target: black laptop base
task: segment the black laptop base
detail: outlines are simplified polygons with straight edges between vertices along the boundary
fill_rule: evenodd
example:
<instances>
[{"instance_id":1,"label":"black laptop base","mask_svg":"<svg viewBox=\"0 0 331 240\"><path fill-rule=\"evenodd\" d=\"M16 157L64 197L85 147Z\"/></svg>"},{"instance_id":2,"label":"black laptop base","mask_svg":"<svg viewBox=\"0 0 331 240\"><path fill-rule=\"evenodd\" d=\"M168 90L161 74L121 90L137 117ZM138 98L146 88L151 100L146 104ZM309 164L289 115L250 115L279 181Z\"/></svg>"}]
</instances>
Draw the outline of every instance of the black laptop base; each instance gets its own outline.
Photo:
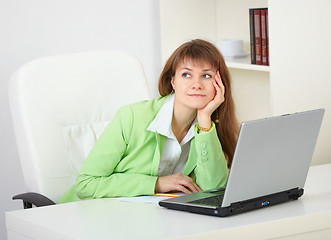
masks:
<instances>
[{"instance_id":1,"label":"black laptop base","mask_svg":"<svg viewBox=\"0 0 331 240\"><path fill-rule=\"evenodd\" d=\"M234 203L227 207L209 207L201 205L202 206L194 205L187 205L177 204L160 201L159 205L163 207L175 210L186 211L200 214L216 216L220 217L224 217L245 212L256 209L264 208L270 206L285 202L292 200L296 200L303 195L304 190L302 189L296 188L289 190L256 198L245 201L238 202Z\"/></svg>"}]
</instances>

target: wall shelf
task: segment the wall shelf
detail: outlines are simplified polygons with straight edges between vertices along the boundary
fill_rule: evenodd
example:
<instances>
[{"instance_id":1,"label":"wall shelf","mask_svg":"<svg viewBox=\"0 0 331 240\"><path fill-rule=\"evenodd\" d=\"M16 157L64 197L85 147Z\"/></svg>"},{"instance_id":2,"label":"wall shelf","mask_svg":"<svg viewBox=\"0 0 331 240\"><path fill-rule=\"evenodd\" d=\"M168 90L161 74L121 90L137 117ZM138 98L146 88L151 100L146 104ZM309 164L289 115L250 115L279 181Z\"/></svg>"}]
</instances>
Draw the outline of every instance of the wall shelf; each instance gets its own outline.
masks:
<instances>
[{"instance_id":1,"label":"wall shelf","mask_svg":"<svg viewBox=\"0 0 331 240\"><path fill-rule=\"evenodd\" d=\"M270 72L270 67L268 66L251 64L250 61L250 56L246 56L248 57L240 58L225 58L226 64L228 68L237 69L249 70L256 71Z\"/></svg>"}]
</instances>

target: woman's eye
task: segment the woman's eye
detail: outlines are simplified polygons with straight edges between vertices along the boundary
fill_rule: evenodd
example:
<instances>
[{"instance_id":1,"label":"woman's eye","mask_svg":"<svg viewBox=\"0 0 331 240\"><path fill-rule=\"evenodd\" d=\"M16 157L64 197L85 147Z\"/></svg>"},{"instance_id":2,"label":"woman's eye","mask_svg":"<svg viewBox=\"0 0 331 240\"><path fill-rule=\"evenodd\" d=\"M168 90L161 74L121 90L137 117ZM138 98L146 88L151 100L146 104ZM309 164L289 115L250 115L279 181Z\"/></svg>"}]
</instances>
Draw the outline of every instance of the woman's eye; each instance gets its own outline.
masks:
<instances>
[{"instance_id":1,"label":"woman's eye","mask_svg":"<svg viewBox=\"0 0 331 240\"><path fill-rule=\"evenodd\" d=\"M203 78L212 78L212 76L208 74L205 74L204 73Z\"/></svg>"},{"instance_id":2,"label":"woman's eye","mask_svg":"<svg viewBox=\"0 0 331 240\"><path fill-rule=\"evenodd\" d=\"M182 76L186 78L191 76L189 75L191 74L186 73L183 73Z\"/></svg>"}]
</instances>

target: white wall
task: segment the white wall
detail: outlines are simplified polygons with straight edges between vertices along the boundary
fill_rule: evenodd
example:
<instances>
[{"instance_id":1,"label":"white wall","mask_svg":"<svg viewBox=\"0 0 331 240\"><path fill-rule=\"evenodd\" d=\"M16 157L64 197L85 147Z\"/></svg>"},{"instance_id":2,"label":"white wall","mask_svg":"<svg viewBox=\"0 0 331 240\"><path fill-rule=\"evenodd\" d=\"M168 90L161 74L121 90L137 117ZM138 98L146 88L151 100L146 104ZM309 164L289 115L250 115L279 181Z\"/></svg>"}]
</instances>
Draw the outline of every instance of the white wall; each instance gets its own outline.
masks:
<instances>
[{"instance_id":1,"label":"white wall","mask_svg":"<svg viewBox=\"0 0 331 240\"><path fill-rule=\"evenodd\" d=\"M160 0L161 35L162 62L165 63L166 61L177 47L183 43L192 39L201 38L214 42L216 38L216 23L214 15L216 8L216 4L215 0L174 0ZM203 4L203 9L199 8Z\"/></svg>"},{"instance_id":2,"label":"white wall","mask_svg":"<svg viewBox=\"0 0 331 240\"><path fill-rule=\"evenodd\" d=\"M288 113L308 110L318 108L325 108L325 113L317 143L313 159L313 164L322 164L331 163L330 141L331 127L331 85L330 64L331 48L330 44L331 40L331 29L329 25L331 18L329 11L331 8L331 1L327 0L317 0L313 1L307 0L269 0L270 54L270 63L272 67L270 72L271 86L271 94L273 97L272 107L274 114Z\"/></svg>"},{"instance_id":3,"label":"white wall","mask_svg":"<svg viewBox=\"0 0 331 240\"><path fill-rule=\"evenodd\" d=\"M151 0L124 0L120 1L110 0L59 0L55 1L49 0L1 0L0 5L0 109L0 161L2 162L0 170L0 189L1 193L0 204L0 239L6 239L4 211L23 208L21 201L12 201L11 197L18 193L24 192L25 188L17 154L8 103L8 84L10 76L14 70L24 63L35 58L54 54L93 50L112 49L121 49L129 51L135 55L142 61L151 89L155 96L158 76L161 70L161 57L159 23L159 1Z\"/></svg>"}]
</instances>

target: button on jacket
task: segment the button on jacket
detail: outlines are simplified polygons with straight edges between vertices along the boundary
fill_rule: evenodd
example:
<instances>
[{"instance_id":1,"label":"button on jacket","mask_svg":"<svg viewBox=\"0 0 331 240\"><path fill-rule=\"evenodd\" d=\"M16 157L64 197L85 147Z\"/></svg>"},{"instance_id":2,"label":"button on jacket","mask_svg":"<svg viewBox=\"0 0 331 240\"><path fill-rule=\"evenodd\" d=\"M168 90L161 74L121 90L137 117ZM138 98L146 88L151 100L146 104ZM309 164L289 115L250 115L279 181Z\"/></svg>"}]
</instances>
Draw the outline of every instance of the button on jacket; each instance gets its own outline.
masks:
<instances>
[{"instance_id":1,"label":"button on jacket","mask_svg":"<svg viewBox=\"0 0 331 240\"><path fill-rule=\"evenodd\" d=\"M155 132L148 131L147 129L150 124L155 118L168 96L120 107L114 118L104 131L86 159L78 176L74 185L60 198L59 203L75 201L87 199L111 197L134 196L153 194L158 176L157 176L164 142L166 137ZM187 162L182 173L193 178L200 187L204 190L225 186L228 175L227 164L214 124L209 132L203 132L199 133L198 126L195 124L195 136L191 141L190 151Z\"/></svg>"}]
</instances>

